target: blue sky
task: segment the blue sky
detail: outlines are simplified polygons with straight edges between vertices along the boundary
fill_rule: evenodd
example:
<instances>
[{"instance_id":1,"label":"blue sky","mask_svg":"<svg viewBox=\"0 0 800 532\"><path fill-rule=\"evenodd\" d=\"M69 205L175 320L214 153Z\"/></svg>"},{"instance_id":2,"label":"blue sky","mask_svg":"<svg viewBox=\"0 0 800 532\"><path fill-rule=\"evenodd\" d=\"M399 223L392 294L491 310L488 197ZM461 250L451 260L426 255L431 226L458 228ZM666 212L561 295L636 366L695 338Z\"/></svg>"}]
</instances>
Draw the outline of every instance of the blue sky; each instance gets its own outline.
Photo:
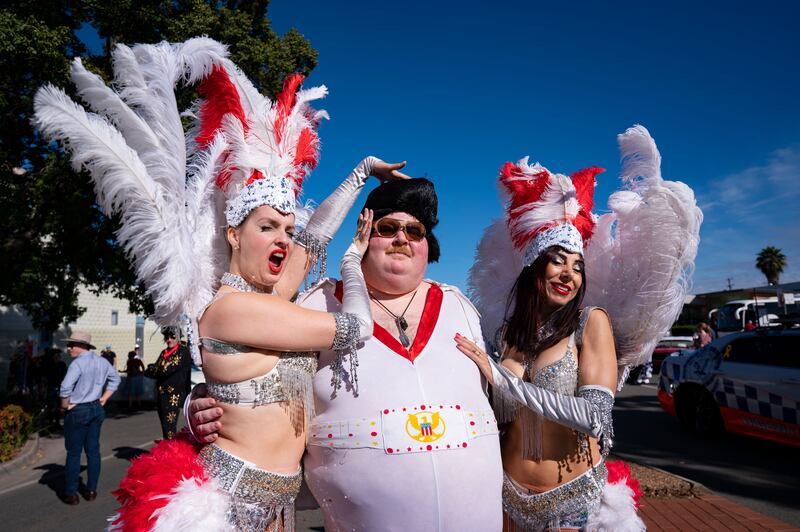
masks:
<instances>
[{"instance_id":1,"label":"blue sky","mask_svg":"<svg viewBox=\"0 0 800 532\"><path fill-rule=\"evenodd\" d=\"M306 196L320 201L363 156L372 154L389 161L408 160L408 173L427 176L435 182L440 199L440 224L436 232L442 244L442 260L429 268L429 277L463 287L482 230L502 212L495 187L497 171L504 162L529 155L553 171L567 173L591 165L604 166L595 195L597 212L604 212L608 195L619 187L616 135L637 122L648 127L663 156L662 174L668 179L684 181L694 189L705 214L693 293L723 289L728 276L737 288L766 284L754 265L756 253L767 244L782 248L790 263L781 281L800 281L800 33L793 28L800 14L797 2L581 2L404 2L400 3L273 0L268 13L279 35L295 26L319 52L319 64L306 84L327 84L331 95L321 104L332 116L321 128L323 147L320 167L307 181ZM341 256L355 221L354 211L330 250L333 257Z\"/></svg>"}]
</instances>

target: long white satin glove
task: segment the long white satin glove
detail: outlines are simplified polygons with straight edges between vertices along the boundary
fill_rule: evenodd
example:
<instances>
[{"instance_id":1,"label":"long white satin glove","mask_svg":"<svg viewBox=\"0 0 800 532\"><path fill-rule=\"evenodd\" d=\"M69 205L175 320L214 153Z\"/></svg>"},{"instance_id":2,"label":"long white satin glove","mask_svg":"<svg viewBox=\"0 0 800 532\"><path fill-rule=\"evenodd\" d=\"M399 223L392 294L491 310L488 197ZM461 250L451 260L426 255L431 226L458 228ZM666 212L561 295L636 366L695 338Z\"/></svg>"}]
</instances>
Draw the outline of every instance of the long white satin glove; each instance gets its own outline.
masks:
<instances>
[{"instance_id":1,"label":"long white satin glove","mask_svg":"<svg viewBox=\"0 0 800 532\"><path fill-rule=\"evenodd\" d=\"M367 179L372 174L375 163L382 161L374 156L368 156L359 163L347 177L316 209L307 224L304 231L315 238L321 245L327 245L335 235L356 199L363 188Z\"/></svg>"},{"instance_id":2,"label":"long white satin glove","mask_svg":"<svg viewBox=\"0 0 800 532\"><path fill-rule=\"evenodd\" d=\"M343 284L342 312L356 317L359 327L358 342L362 342L372 337L373 325L369 296L361 267L361 261L363 257L363 253L354 241L345 252L340 264L341 275Z\"/></svg>"},{"instance_id":3,"label":"long white satin glove","mask_svg":"<svg viewBox=\"0 0 800 532\"><path fill-rule=\"evenodd\" d=\"M568 396L553 392L523 381L506 368L497 363L489 357L494 387L513 399L546 418L600 440L605 455L612 445L613 431L611 412L613 405L613 395L611 390L602 386L583 386L578 389L578 396Z\"/></svg>"}]
</instances>

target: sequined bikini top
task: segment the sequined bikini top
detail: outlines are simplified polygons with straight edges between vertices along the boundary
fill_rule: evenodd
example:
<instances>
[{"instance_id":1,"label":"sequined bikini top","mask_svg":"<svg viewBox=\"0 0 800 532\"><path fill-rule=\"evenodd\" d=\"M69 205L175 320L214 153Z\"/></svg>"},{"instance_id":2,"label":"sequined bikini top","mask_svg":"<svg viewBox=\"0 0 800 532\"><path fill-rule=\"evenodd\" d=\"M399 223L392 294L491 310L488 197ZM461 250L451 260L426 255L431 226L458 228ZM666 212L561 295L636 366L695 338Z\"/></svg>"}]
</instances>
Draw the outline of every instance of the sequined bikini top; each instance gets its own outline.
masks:
<instances>
[{"instance_id":1,"label":"sequined bikini top","mask_svg":"<svg viewBox=\"0 0 800 532\"><path fill-rule=\"evenodd\" d=\"M288 401L298 397L298 393L306 388L306 380L311 378L316 370L317 363L315 354L311 352L301 352L293 353L282 353L275 367L262 376L235 383L220 383L209 380L206 382L209 396L225 403L244 405L255 407L275 402ZM200 337L200 343L205 351L221 355L235 355L253 351L250 347L225 342L207 337Z\"/></svg>"},{"instance_id":2,"label":"sequined bikini top","mask_svg":"<svg viewBox=\"0 0 800 532\"><path fill-rule=\"evenodd\" d=\"M575 353L575 332L570 337L565 353L560 359L536 370L531 377L531 383L539 387L564 395L574 395L577 389L578 381L578 365Z\"/></svg>"}]
</instances>

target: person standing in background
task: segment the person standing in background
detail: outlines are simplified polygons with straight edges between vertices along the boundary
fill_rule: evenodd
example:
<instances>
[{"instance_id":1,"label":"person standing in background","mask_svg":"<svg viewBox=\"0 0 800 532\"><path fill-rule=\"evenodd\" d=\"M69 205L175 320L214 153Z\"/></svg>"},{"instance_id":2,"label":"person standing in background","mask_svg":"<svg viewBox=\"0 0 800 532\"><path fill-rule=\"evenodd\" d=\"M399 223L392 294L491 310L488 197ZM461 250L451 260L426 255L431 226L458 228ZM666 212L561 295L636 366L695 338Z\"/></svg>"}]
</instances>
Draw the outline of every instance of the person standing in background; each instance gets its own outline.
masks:
<instances>
[{"instance_id":1,"label":"person standing in background","mask_svg":"<svg viewBox=\"0 0 800 532\"><path fill-rule=\"evenodd\" d=\"M99 443L101 427L105 417L103 406L119 385L120 378L116 370L94 352L95 346L91 344L91 335L87 332L75 330L69 338L65 340L68 353L73 359L60 386L61 408L65 412L64 423L65 446L67 450L65 472L65 490L61 497L63 502L70 505L79 504L78 490L80 478L80 465L82 449L85 449L87 456L87 482L83 497L90 502L97 497L97 486L100 473L101 463Z\"/></svg>"},{"instance_id":2,"label":"person standing in background","mask_svg":"<svg viewBox=\"0 0 800 532\"><path fill-rule=\"evenodd\" d=\"M163 439L173 438L177 428L178 417L184 401L189 392L191 375L191 355L189 349L178 341L178 334L176 328L170 327L163 327L162 332L167 347L160 353L152 371L152 377L156 379L158 412L162 428Z\"/></svg>"},{"instance_id":3,"label":"person standing in background","mask_svg":"<svg viewBox=\"0 0 800 532\"><path fill-rule=\"evenodd\" d=\"M137 358L136 351L129 351L127 360L125 372L127 376L126 383L126 393L128 400L128 408L132 411L132 403L134 398L136 399L137 409L141 409L141 396L143 393L144 365L141 359Z\"/></svg>"},{"instance_id":4,"label":"person standing in background","mask_svg":"<svg viewBox=\"0 0 800 532\"><path fill-rule=\"evenodd\" d=\"M61 350L57 348L50 348L45 351L43 363L43 369L46 386L46 414L47 422L54 430L61 430L61 414L59 393L61 384L67 372L67 364L63 361Z\"/></svg>"},{"instance_id":5,"label":"person standing in background","mask_svg":"<svg viewBox=\"0 0 800 532\"><path fill-rule=\"evenodd\" d=\"M110 363L112 367L116 369L116 353L112 350L112 346L110 344L106 344L105 349L101 352L101 356L105 359Z\"/></svg>"}]
</instances>

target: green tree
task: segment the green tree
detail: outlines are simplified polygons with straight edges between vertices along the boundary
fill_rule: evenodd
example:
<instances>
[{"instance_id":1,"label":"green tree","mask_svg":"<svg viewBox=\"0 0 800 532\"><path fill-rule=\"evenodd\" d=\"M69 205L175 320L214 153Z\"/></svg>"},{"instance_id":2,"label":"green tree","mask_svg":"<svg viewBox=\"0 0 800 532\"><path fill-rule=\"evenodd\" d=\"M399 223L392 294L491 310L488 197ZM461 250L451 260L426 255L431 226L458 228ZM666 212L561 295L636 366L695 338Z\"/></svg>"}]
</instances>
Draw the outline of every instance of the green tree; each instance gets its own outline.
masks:
<instances>
[{"instance_id":1,"label":"green tree","mask_svg":"<svg viewBox=\"0 0 800 532\"><path fill-rule=\"evenodd\" d=\"M772 246L767 246L760 251L757 257L756 266L767 278L768 284L773 285L778 283L780 275L784 270L787 264L786 256L782 253L780 249Z\"/></svg>"},{"instance_id":2,"label":"green tree","mask_svg":"<svg viewBox=\"0 0 800 532\"><path fill-rule=\"evenodd\" d=\"M115 43L181 41L204 34L228 44L231 57L265 94L276 95L286 75L297 71L307 75L316 66L317 54L308 41L293 28L281 38L274 33L267 17L268 1L136 0L87 0L11 0L0 11L0 121L0 233L0 305L21 305L30 315L36 327L51 332L66 321L74 321L84 310L77 306L78 288L82 283L97 293L109 291L128 300L133 312L148 313L152 308L114 236L119 221L107 218L95 204L93 188L87 175L74 172L60 147L42 140L30 124L33 95L47 81L71 91L68 69L73 56L82 56L86 65L110 80L110 51ZM93 54L78 36L79 29L93 27L103 42L102 52ZM194 95L186 90L178 100L187 104Z\"/></svg>"}]
</instances>

